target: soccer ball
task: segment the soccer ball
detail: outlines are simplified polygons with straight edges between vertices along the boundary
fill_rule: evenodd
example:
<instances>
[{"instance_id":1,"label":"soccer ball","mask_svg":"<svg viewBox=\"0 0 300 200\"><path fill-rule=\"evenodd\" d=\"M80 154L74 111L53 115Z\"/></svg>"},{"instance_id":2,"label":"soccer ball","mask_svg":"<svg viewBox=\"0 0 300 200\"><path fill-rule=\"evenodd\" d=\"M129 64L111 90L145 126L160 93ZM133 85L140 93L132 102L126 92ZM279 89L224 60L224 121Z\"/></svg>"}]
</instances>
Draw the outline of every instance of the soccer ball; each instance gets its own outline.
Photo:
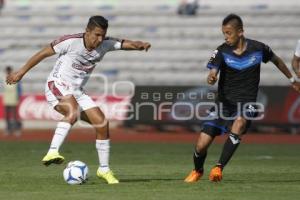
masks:
<instances>
[{"instance_id":1,"label":"soccer ball","mask_svg":"<svg viewBox=\"0 0 300 200\"><path fill-rule=\"evenodd\" d=\"M64 179L68 184L73 185L82 184L86 182L88 178L88 168L86 164L81 161L70 161L67 165L63 172L63 175Z\"/></svg>"}]
</instances>

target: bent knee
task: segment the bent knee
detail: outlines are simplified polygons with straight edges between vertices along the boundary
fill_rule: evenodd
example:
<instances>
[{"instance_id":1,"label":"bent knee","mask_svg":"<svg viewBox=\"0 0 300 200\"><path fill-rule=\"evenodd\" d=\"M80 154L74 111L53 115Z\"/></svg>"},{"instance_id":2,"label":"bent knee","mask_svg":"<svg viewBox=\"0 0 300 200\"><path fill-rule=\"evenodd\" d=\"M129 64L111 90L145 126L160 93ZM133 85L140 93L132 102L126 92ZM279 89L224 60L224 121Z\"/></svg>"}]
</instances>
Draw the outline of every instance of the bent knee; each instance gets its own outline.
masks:
<instances>
[{"instance_id":1,"label":"bent knee","mask_svg":"<svg viewBox=\"0 0 300 200\"><path fill-rule=\"evenodd\" d=\"M65 120L69 122L71 125L72 123L72 125L76 123L77 119L78 119L77 112L72 112L66 115L68 116L65 116Z\"/></svg>"},{"instance_id":2,"label":"bent knee","mask_svg":"<svg viewBox=\"0 0 300 200\"><path fill-rule=\"evenodd\" d=\"M235 126L242 128L246 126L247 121L243 118L240 117L236 119L234 123L237 125Z\"/></svg>"},{"instance_id":3,"label":"bent knee","mask_svg":"<svg viewBox=\"0 0 300 200\"><path fill-rule=\"evenodd\" d=\"M245 118L239 117L234 121L232 128L232 132L234 132L234 133L239 135L241 134L245 131L247 124L247 120L243 119Z\"/></svg>"},{"instance_id":4,"label":"bent knee","mask_svg":"<svg viewBox=\"0 0 300 200\"><path fill-rule=\"evenodd\" d=\"M204 133L202 134L200 134L199 139L198 137L197 143L195 147L198 153L199 152L205 152L213 140L214 137L211 137L211 136Z\"/></svg>"}]
</instances>

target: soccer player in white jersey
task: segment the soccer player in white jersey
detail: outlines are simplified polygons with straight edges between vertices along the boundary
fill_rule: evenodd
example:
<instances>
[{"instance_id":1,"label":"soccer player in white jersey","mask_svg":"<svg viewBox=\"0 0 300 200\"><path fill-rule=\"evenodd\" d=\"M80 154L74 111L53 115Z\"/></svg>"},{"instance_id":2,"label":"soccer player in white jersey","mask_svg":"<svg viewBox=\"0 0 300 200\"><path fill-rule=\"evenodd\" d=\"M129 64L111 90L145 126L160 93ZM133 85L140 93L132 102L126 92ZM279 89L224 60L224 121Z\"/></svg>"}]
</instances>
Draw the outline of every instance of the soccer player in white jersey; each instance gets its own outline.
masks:
<instances>
[{"instance_id":1,"label":"soccer player in white jersey","mask_svg":"<svg viewBox=\"0 0 300 200\"><path fill-rule=\"evenodd\" d=\"M85 33L64 36L54 41L34 55L29 59L23 67L7 76L7 84L15 84L32 68L44 59L55 54L59 55L54 67L48 78L45 88L46 99L53 108L64 116L62 120L58 122L50 147L48 152L42 160L43 164L47 166L53 163L60 164L64 161L64 157L59 154L59 149L72 126L78 120L77 112L80 107L80 118L89 123L96 129L96 147L99 158L99 167L97 171L97 176L106 180L110 184L115 184L120 182L115 177L109 167L109 152L110 146L108 122L103 113L90 97L83 92L82 89L94 67L97 62L101 61L106 52L116 50L147 50L152 46L147 42L115 39L106 37L108 22L103 16L91 16L86 28Z\"/></svg>"},{"instance_id":2,"label":"soccer player in white jersey","mask_svg":"<svg viewBox=\"0 0 300 200\"><path fill-rule=\"evenodd\" d=\"M292 61L292 65L293 69L299 79L300 77L300 40L298 40L294 55Z\"/></svg>"}]
</instances>

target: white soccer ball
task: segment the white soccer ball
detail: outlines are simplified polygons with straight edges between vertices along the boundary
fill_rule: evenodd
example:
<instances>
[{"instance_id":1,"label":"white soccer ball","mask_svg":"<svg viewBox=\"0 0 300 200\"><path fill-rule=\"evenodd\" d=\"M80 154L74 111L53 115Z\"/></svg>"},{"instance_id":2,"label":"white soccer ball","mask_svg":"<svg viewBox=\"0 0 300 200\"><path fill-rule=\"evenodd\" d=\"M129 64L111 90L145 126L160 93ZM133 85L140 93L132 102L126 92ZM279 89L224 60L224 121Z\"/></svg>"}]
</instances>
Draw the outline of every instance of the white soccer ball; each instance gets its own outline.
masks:
<instances>
[{"instance_id":1,"label":"white soccer ball","mask_svg":"<svg viewBox=\"0 0 300 200\"><path fill-rule=\"evenodd\" d=\"M84 163L81 161L70 161L67 165L63 172L63 176L65 181L69 184L71 185L82 184L86 182L88 178L88 166Z\"/></svg>"}]
</instances>

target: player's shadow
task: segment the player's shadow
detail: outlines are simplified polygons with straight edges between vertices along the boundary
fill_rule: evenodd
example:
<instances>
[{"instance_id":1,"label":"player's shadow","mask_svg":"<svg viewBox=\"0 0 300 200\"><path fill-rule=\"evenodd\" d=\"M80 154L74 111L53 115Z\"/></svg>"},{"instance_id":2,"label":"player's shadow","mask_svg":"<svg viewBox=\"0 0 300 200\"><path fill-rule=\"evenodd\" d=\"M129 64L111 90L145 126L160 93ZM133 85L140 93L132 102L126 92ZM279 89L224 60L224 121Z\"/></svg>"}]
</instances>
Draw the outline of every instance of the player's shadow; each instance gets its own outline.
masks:
<instances>
[{"instance_id":1,"label":"player's shadow","mask_svg":"<svg viewBox=\"0 0 300 200\"><path fill-rule=\"evenodd\" d=\"M137 178L135 179L120 179L120 182L128 182L126 183L135 182L144 182L159 181L173 181L184 180L180 178Z\"/></svg>"}]
</instances>

